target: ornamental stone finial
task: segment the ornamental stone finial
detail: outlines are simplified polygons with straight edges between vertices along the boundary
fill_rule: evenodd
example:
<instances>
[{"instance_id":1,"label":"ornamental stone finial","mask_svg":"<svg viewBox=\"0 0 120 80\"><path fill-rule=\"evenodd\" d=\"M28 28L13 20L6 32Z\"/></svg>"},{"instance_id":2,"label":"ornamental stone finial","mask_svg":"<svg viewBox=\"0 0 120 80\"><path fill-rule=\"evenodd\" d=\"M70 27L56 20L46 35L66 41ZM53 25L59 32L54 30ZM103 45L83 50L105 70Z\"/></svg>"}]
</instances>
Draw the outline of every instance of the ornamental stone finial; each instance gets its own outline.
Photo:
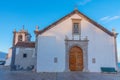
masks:
<instances>
[{"instance_id":1,"label":"ornamental stone finial","mask_svg":"<svg viewBox=\"0 0 120 80\"><path fill-rule=\"evenodd\" d=\"M15 27L14 32L16 32L16 28Z\"/></svg>"},{"instance_id":2,"label":"ornamental stone finial","mask_svg":"<svg viewBox=\"0 0 120 80\"><path fill-rule=\"evenodd\" d=\"M114 28L112 29L112 33L113 33L116 38L118 34L117 32L116 32Z\"/></svg>"},{"instance_id":3,"label":"ornamental stone finial","mask_svg":"<svg viewBox=\"0 0 120 80\"><path fill-rule=\"evenodd\" d=\"M39 26L37 24L36 29L35 31L39 31Z\"/></svg>"},{"instance_id":4,"label":"ornamental stone finial","mask_svg":"<svg viewBox=\"0 0 120 80\"><path fill-rule=\"evenodd\" d=\"M25 32L24 27L24 26L23 24L21 31L21 32Z\"/></svg>"},{"instance_id":5,"label":"ornamental stone finial","mask_svg":"<svg viewBox=\"0 0 120 80\"><path fill-rule=\"evenodd\" d=\"M116 32L114 28L112 28L112 33L116 34Z\"/></svg>"},{"instance_id":6,"label":"ornamental stone finial","mask_svg":"<svg viewBox=\"0 0 120 80\"><path fill-rule=\"evenodd\" d=\"M115 30L116 29L112 28L112 32L115 32Z\"/></svg>"}]
</instances>

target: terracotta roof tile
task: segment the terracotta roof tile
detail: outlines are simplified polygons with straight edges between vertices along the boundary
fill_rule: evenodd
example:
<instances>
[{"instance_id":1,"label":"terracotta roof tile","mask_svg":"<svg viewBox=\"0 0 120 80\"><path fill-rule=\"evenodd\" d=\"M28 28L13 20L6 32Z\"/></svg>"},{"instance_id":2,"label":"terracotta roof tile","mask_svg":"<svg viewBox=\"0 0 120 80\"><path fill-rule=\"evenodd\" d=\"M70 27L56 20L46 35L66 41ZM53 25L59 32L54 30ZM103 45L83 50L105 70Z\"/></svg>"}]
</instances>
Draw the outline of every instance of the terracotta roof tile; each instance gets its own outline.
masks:
<instances>
[{"instance_id":1,"label":"terracotta roof tile","mask_svg":"<svg viewBox=\"0 0 120 80\"><path fill-rule=\"evenodd\" d=\"M18 47L22 47L31 48L35 48L35 42L19 42L14 46Z\"/></svg>"}]
</instances>

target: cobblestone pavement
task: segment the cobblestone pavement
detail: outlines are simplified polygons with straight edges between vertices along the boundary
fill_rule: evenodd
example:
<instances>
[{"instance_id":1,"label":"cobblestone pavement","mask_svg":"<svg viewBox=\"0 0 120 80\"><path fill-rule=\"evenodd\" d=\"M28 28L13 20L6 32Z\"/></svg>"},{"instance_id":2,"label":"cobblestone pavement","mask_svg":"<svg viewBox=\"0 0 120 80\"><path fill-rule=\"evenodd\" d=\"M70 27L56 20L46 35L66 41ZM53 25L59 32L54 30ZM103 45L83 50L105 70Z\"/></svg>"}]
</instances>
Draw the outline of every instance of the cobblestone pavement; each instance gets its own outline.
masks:
<instances>
[{"instance_id":1,"label":"cobblestone pavement","mask_svg":"<svg viewBox=\"0 0 120 80\"><path fill-rule=\"evenodd\" d=\"M12 71L0 69L0 80L120 80L120 73L117 74L113 73L115 74L110 74L96 73L92 73L78 72L70 72L56 73L40 73L32 72L18 71ZM5 67L4 69L6 69Z\"/></svg>"}]
</instances>

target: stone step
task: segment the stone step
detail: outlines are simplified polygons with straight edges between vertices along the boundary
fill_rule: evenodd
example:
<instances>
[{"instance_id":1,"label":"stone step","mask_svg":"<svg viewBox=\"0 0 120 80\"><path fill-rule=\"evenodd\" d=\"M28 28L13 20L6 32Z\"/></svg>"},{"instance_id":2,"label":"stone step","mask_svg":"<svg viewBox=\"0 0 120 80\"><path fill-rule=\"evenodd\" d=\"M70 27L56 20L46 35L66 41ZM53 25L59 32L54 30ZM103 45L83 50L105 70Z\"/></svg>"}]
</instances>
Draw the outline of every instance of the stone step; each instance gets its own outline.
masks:
<instances>
[{"instance_id":1,"label":"stone step","mask_svg":"<svg viewBox=\"0 0 120 80\"><path fill-rule=\"evenodd\" d=\"M81 72L66 72L54 73L56 72L52 73L45 72L43 73L39 73L28 71L30 72L26 71L11 71L13 72L9 71L10 72L3 71L5 72L0 72L0 80L120 80L120 73L114 74L97 73L93 73Z\"/></svg>"}]
</instances>

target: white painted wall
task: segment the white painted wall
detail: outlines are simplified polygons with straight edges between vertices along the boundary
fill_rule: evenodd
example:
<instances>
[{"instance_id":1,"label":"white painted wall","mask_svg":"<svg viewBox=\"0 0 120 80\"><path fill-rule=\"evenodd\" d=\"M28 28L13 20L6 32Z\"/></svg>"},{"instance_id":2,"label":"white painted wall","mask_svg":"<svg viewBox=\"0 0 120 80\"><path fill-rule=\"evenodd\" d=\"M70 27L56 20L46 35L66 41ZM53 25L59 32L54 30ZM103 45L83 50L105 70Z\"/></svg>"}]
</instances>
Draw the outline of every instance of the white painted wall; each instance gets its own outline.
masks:
<instances>
[{"instance_id":1,"label":"white painted wall","mask_svg":"<svg viewBox=\"0 0 120 80\"><path fill-rule=\"evenodd\" d=\"M116 69L115 61L115 57L114 42L114 38L108 35L108 34L101 30L96 27L88 22L84 20L82 20L83 25L82 23L81 27L82 25L82 36L83 36L87 35L89 40L88 51L88 55L89 59L88 57L89 65L88 63L89 67L90 72L98 72L100 71L100 67L115 67ZM92 58L95 58L96 59L96 63L94 65L92 62Z\"/></svg>"},{"instance_id":2,"label":"white painted wall","mask_svg":"<svg viewBox=\"0 0 120 80\"><path fill-rule=\"evenodd\" d=\"M12 54L12 48L9 48L7 57L6 61L5 66L10 66L11 62Z\"/></svg>"},{"instance_id":3,"label":"white painted wall","mask_svg":"<svg viewBox=\"0 0 120 80\"><path fill-rule=\"evenodd\" d=\"M83 18L76 14L75 14L69 18L68 19L63 21L54 27L50 29L38 36L38 49L37 66L37 71L40 72L48 71L52 72L56 71L57 68L55 67L57 66L60 66L59 71L57 72L61 72L65 70L65 41L65 36L68 36L69 39L72 39L72 22L71 18L80 19L82 18L81 23L81 29L82 33L81 36L83 37L88 36L89 43L88 44L88 67L90 72L100 72L100 67L115 67L116 69L115 61L115 57L114 42L114 38L109 35L92 24ZM57 65L55 66L53 64L52 66L47 63L51 62L50 63L53 61L43 61L45 60L39 61L41 60L40 58L45 56L49 56L47 52L41 53L43 52L39 51L45 48L46 51L52 52L53 52L50 47L51 44L52 48L54 46L50 43L53 43L54 40L48 38L44 38L40 36L54 36L56 39L56 44L54 44L55 47L57 51L56 53L52 53L49 58L48 60L56 56L55 54L59 55L59 64L55 64ZM96 63L94 65L92 62L92 58L94 58L96 59ZM45 65L40 65L40 62L42 62L47 65L43 66ZM42 67L46 67L44 66L48 66L47 68L40 68ZM51 71L48 67L52 67Z\"/></svg>"},{"instance_id":4,"label":"white painted wall","mask_svg":"<svg viewBox=\"0 0 120 80\"><path fill-rule=\"evenodd\" d=\"M63 64L61 63L65 61L63 60L62 60L64 56L61 55L61 51L59 49L57 45L58 45L56 41L56 37L50 36L39 36L38 46L39 44L38 49L37 53L38 51L37 56L37 72L57 72L64 71L62 67L66 65ZM57 58L57 62L55 64L54 59L55 58Z\"/></svg>"}]
</instances>

